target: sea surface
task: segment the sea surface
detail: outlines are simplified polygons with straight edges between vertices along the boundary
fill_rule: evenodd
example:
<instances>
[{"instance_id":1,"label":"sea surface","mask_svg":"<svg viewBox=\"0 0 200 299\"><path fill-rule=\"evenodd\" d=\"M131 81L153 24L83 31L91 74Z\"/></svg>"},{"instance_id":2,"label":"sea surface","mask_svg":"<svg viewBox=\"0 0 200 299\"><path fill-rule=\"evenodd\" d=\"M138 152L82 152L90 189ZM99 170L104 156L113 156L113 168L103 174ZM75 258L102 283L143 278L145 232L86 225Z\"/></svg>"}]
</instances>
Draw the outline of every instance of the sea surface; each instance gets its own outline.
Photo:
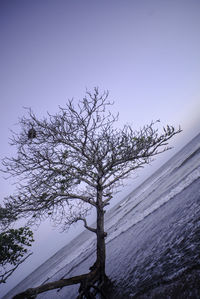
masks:
<instances>
[{"instance_id":1,"label":"sea surface","mask_svg":"<svg viewBox=\"0 0 200 299\"><path fill-rule=\"evenodd\" d=\"M110 210L106 214L105 226L108 234L106 241L107 250L106 271L112 283L110 290L107 295L109 299L148 298L200 298L200 133L179 152L136 189ZM18 293L30 287L35 287L46 282L70 277L88 272L89 268L95 261L95 235L89 231L85 231L60 250L6 295L2 299L11 299L13 295ZM60 298L76 299L79 285L51 291L38 295L37 299L53 299Z\"/></svg>"}]
</instances>

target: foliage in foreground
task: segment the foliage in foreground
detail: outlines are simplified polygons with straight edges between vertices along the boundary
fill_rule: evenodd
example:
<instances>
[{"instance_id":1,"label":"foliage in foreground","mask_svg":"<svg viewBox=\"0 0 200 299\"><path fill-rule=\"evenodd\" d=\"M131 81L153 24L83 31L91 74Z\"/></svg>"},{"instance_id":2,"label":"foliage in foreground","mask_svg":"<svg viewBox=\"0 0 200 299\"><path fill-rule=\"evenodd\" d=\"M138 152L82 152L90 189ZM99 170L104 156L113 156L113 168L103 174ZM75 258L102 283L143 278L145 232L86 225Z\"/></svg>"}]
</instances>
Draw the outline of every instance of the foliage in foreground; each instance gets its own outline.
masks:
<instances>
[{"instance_id":1,"label":"foliage in foreground","mask_svg":"<svg viewBox=\"0 0 200 299\"><path fill-rule=\"evenodd\" d=\"M10 228L12 229L7 229L7 230L0 233L0 283L5 283L8 278L18 267L21 264L32 254L28 252L27 246L28 247L30 247L32 242L33 242L33 234L31 230L27 227L21 227L17 229Z\"/></svg>"}]
</instances>

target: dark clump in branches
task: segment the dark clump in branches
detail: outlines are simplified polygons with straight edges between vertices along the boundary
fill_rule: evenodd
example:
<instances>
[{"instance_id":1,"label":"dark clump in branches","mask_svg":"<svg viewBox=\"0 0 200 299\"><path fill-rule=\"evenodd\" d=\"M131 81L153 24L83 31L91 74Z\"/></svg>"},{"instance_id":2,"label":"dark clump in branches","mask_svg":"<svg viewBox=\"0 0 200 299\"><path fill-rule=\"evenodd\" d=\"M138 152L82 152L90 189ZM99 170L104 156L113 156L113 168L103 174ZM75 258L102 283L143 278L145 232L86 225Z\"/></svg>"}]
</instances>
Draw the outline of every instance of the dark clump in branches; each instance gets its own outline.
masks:
<instances>
[{"instance_id":1,"label":"dark clump in branches","mask_svg":"<svg viewBox=\"0 0 200 299\"><path fill-rule=\"evenodd\" d=\"M36 138L36 132L34 128L30 128L32 129L29 129L28 134L28 139L31 139Z\"/></svg>"},{"instance_id":2,"label":"dark clump in branches","mask_svg":"<svg viewBox=\"0 0 200 299\"><path fill-rule=\"evenodd\" d=\"M48 114L46 118L40 119L29 109L27 117L23 117L20 121L21 127L21 134L13 134L12 143L17 149L17 157L5 158L3 162L5 172L20 179L16 193L5 200L5 206L18 217L27 217L30 223L38 223L48 217L56 224L61 225L63 229L67 229L71 224L81 220L86 229L96 234L96 261L90 272L83 275L50 283L37 288L28 290L16 298L24 298L28 294L32 296L41 292L77 283L81 284L78 298L95 298L94 294L100 291L102 299L107 296L102 292L107 279L105 265L106 256L105 239L107 234L104 227L104 219L105 207L109 204L113 194L128 176L138 169L151 162L155 156L168 150L168 141L181 130L177 130L172 126L168 126L162 130L158 128L159 122L152 122L136 132L129 124L121 128L115 126L118 120L118 115L114 115L108 110L112 104L108 99L108 91L101 94L96 87L93 93L87 92L85 97L76 106L73 100L67 102L64 108L60 108L57 114L53 115ZM96 209L96 227L91 227L87 224L86 217L91 208ZM35 133L31 143L27 142L27 133L31 123Z\"/></svg>"}]
</instances>

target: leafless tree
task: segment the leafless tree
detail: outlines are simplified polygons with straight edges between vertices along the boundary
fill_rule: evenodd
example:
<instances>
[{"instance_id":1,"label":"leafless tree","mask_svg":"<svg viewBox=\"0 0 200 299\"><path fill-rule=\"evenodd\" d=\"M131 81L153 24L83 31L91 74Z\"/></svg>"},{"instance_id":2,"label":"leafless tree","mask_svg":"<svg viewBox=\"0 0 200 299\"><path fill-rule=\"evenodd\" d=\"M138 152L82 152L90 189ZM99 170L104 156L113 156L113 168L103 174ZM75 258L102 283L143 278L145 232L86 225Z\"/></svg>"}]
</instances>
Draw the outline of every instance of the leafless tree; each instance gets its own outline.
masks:
<instances>
[{"instance_id":1,"label":"leafless tree","mask_svg":"<svg viewBox=\"0 0 200 299\"><path fill-rule=\"evenodd\" d=\"M130 125L126 125L121 129L117 127L118 115L113 115L108 108L113 104L108 99L108 91L100 94L98 88L94 88L94 92L86 92L86 97L75 105L74 100L69 100L64 108L59 108L59 112L54 115L48 114L46 118L40 119L29 108L28 116L20 119L21 133L17 134L13 133L11 144L17 147L17 156L10 158L4 158L3 163L5 172L18 178L17 193L5 199L5 206L18 217L28 217L32 222L36 223L49 217L57 224L62 225L63 229L78 221L83 221L85 227L90 231L96 234L97 241L96 254L96 262L89 273L68 279L64 279L53 283L46 284L34 289L30 289L14 298L23 298L49 290L71 284L80 283L81 285L78 298L92 298L92 290L99 290L103 299L103 286L106 278L105 263L106 258L105 239L107 234L104 229L104 218L105 208L112 198L113 193L126 178L137 169L142 168L145 164L149 164L155 156L169 149L167 145L169 140L182 130L169 126L160 131L158 127L158 121L152 123L135 132ZM96 227L89 227L85 218L92 206L96 211Z\"/></svg>"}]
</instances>

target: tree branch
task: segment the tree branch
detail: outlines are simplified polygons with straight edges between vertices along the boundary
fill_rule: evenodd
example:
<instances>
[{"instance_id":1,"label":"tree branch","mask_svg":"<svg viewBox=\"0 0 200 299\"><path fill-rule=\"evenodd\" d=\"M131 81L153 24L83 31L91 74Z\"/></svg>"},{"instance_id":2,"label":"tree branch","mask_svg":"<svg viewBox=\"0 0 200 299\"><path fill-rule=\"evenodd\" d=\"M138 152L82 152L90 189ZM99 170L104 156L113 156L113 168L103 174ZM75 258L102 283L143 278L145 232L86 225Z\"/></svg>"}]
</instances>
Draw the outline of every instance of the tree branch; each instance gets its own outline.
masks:
<instances>
[{"instance_id":1,"label":"tree branch","mask_svg":"<svg viewBox=\"0 0 200 299\"><path fill-rule=\"evenodd\" d=\"M81 217L78 217L77 220L78 222L80 220L84 222L84 227L90 231L96 233L97 233L97 229L95 229L91 227L88 226L87 223L86 219Z\"/></svg>"},{"instance_id":2,"label":"tree branch","mask_svg":"<svg viewBox=\"0 0 200 299\"><path fill-rule=\"evenodd\" d=\"M81 275L72 277L72 278L58 280L58 281L48 283L35 288L31 288L21 293L14 296L13 299L23 299L30 298L44 292L59 288L60 288L71 285L83 283L89 281L90 283L94 283L97 279L98 281L98 268L95 268L94 270L86 274Z\"/></svg>"}]
</instances>

